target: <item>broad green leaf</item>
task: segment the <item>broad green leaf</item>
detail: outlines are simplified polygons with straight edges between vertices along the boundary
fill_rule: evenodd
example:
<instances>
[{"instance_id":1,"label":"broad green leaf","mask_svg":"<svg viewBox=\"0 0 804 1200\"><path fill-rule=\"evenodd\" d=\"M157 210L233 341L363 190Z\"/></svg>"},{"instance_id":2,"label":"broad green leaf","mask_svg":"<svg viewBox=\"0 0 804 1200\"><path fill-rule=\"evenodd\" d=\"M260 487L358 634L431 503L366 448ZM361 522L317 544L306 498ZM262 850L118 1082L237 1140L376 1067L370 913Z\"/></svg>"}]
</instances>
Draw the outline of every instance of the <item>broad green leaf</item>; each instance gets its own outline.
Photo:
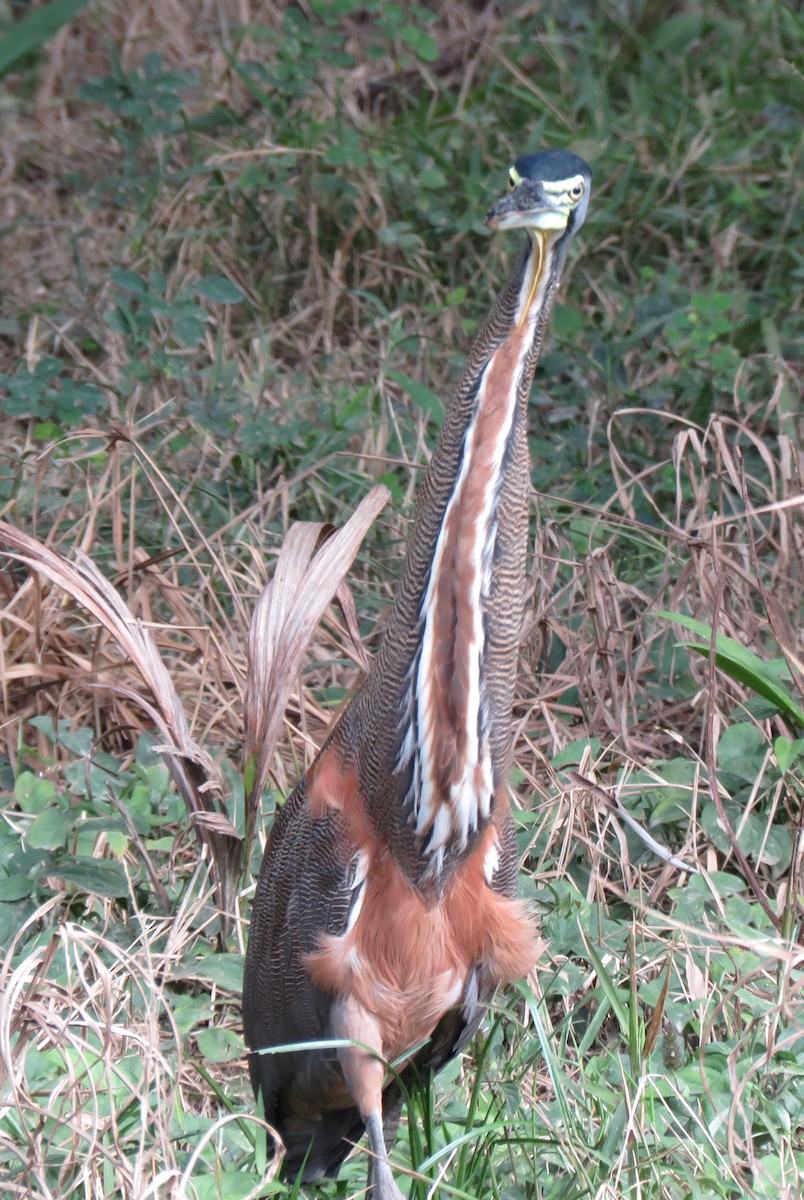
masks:
<instances>
[{"instance_id":1,"label":"broad green leaf","mask_svg":"<svg viewBox=\"0 0 804 1200\"><path fill-rule=\"evenodd\" d=\"M172 319L171 329L176 341L186 348L193 347L203 340L206 327L206 317L200 310L180 313Z\"/></svg>"},{"instance_id":2,"label":"broad green leaf","mask_svg":"<svg viewBox=\"0 0 804 1200\"><path fill-rule=\"evenodd\" d=\"M399 33L402 40L413 49L417 56L424 62L436 62L439 57L439 48L436 39L424 30L410 24L406 24L400 29Z\"/></svg>"},{"instance_id":3,"label":"broad green leaf","mask_svg":"<svg viewBox=\"0 0 804 1200\"><path fill-rule=\"evenodd\" d=\"M8 877L0 879L0 902L11 902L26 898L32 894L34 887L32 880L28 876L13 875Z\"/></svg>"},{"instance_id":4,"label":"broad green leaf","mask_svg":"<svg viewBox=\"0 0 804 1200\"><path fill-rule=\"evenodd\" d=\"M378 237L383 244L397 247L404 252L412 252L420 248L422 244L421 236L410 222L401 220L391 222L378 230Z\"/></svg>"},{"instance_id":5,"label":"broad green leaf","mask_svg":"<svg viewBox=\"0 0 804 1200\"><path fill-rule=\"evenodd\" d=\"M278 1181L265 1181L262 1173L245 1172L240 1168L225 1170L217 1169L208 1176L200 1175L197 1171L192 1180L191 1193L198 1200L248 1200L255 1195L266 1197L274 1196L290 1198L294 1193L289 1192L286 1183Z\"/></svg>"},{"instance_id":6,"label":"broad green leaf","mask_svg":"<svg viewBox=\"0 0 804 1200\"><path fill-rule=\"evenodd\" d=\"M751 860L778 868L788 866L792 854L792 840L787 830L781 826L768 827L768 821L754 813L744 814L738 805L728 801L726 805L726 812L737 834L737 839L742 852ZM731 851L731 844L720 824L718 814L714 803L709 802L703 806L701 814L701 825L711 841L723 854Z\"/></svg>"},{"instance_id":7,"label":"broad green leaf","mask_svg":"<svg viewBox=\"0 0 804 1200\"><path fill-rule=\"evenodd\" d=\"M804 709L800 708L786 690L773 679L757 670L756 663L748 660L757 658L750 652L739 646L739 652L733 649L739 643L734 643L726 650L721 649L720 641L718 637L715 659L717 666L732 678L744 684L768 701L798 725L804 726ZM681 643L687 648L705 657L710 657L710 646L693 643Z\"/></svg>"},{"instance_id":8,"label":"broad green leaf","mask_svg":"<svg viewBox=\"0 0 804 1200\"><path fill-rule=\"evenodd\" d=\"M695 787L701 771L696 763L684 758L678 758L656 764L651 771L641 770L634 773L629 777L629 786L637 785L644 796L651 826L673 822L688 821L695 801Z\"/></svg>"},{"instance_id":9,"label":"broad green leaf","mask_svg":"<svg viewBox=\"0 0 804 1200\"><path fill-rule=\"evenodd\" d=\"M584 326L584 317L579 309L565 304L556 304L553 311L552 324L556 336L568 340L580 336Z\"/></svg>"},{"instance_id":10,"label":"broad green leaf","mask_svg":"<svg viewBox=\"0 0 804 1200\"><path fill-rule=\"evenodd\" d=\"M210 997L206 994L195 996L188 994L178 994L171 991L168 995L171 1011L179 1031L183 1036L189 1033L199 1025L205 1026L211 1017L212 1009Z\"/></svg>"},{"instance_id":11,"label":"broad green leaf","mask_svg":"<svg viewBox=\"0 0 804 1200\"><path fill-rule=\"evenodd\" d=\"M787 828L782 825L775 825L765 829L760 851L758 855L758 861L775 868L774 874L777 875L788 867L792 858L793 844L791 836Z\"/></svg>"},{"instance_id":12,"label":"broad green leaf","mask_svg":"<svg viewBox=\"0 0 804 1200\"><path fill-rule=\"evenodd\" d=\"M107 843L110 853L118 858L122 858L127 852L131 843L130 837L125 833L113 830L107 833Z\"/></svg>"},{"instance_id":13,"label":"broad green leaf","mask_svg":"<svg viewBox=\"0 0 804 1200\"><path fill-rule=\"evenodd\" d=\"M239 954L220 954L215 953L185 960L172 969L170 976L171 980L192 979L214 983L235 994L241 991L244 962L244 956Z\"/></svg>"},{"instance_id":14,"label":"broad green leaf","mask_svg":"<svg viewBox=\"0 0 804 1200\"><path fill-rule=\"evenodd\" d=\"M125 268L115 267L110 270L110 278L120 289L139 296L146 296L148 292L148 283L141 274Z\"/></svg>"},{"instance_id":15,"label":"broad green leaf","mask_svg":"<svg viewBox=\"0 0 804 1200\"><path fill-rule=\"evenodd\" d=\"M791 1181L804 1181L804 1149L782 1149L757 1157L752 1179L752 1192L763 1200L783 1200L789 1194L795 1196L795 1192L789 1191L788 1186ZM784 1141L790 1145L789 1137Z\"/></svg>"},{"instance_id":16,"label":"broad green leaf","mask_svg":"<svg viewBox=\"0 0 804 1200\"><path fill-rule=\"evenodd\" d=\"M70 721L62 719L56 721L52 715L33 716L29 723L43 733L52 743L62 745L76 755L88 755L92 749L95 735L91 728L82 728L74 729ZM65 381L66 391L62 388L62 393L71 402L77 403L88 402L93 403L99 397L103 399L102 392L88 386L78 385L69 380Z\"/></svg>"},{"instance_id":17,"label":"broad green leaf","mask_svg":"<svg viewBox=\"0 0 804 1200\"><path fill-rule=\"evenodd\" d=\"M441 398L436 393L426 386L403 372L395 370L390 370L386 372L388 378L400 385L423 410L439 421L443 418L443 404Z\"/></svg>"},{"instance_id":18,"label":"broad green leaf","mask_svg":"<svg viewBox=\"0 0 804 1200\"><path fill-rule=\"evenodd\" d=\"M25 771L20 773L15 782L14 793L22 811L27 814L35 814L43 811L54 804L57 794L55 786L51 780L38 777L30 772Z\"/></svg>"},{"instance_id":19,"label":"broad green leaf","mask_svg":"<svg viewBox=\"0 0 804 1200\"><path fill-rule=\"evenodd\" d=\"M784 775L804 753L804 738L792 741L785 737L781 736L774 740L774 750L778 766Z\"/></svg>"},{"instance_id":20,"label":"broad green leaf","mask_svg":"<svg viewBox=\"0 0 804 1200\"><path fill-rule=\"evenodd\" d=\"M339 140L326 148L323 155L323 162L333 167L350 166L356 168L364 167L368 161L367 156L362 147L362 142L360 136L355 130L345 129L340 132Z\"/></svg>"},{"instance_id":21,"label":"broad green leaf","mask_svg":"<svg viewBox=\"0 0 804 1200\"><path fill-rule=\"evenodd\" d=\"M50 421L42 421L35 424L33 430L33 435L37 441L46 441L53 440L61 436L61 429L57 423Z\"/></svg>"},{"instance_id":22,"label":"broad green leaf","mask_svg":"<svg viewBox=\"0 0 804 1200\"><path fill-rule=\"evenodd\" d=\"M90 755L95 738L93 730L89 728L82 728L75 730L59 728L58 743L75 755L84 757Z\"/></svg>"},{"instance_id":23,"label":"broad green leaf","mask_svg":"<svg viewBox=\"0 0 804 1200\"><path fill-rule=\"evenodd\" d=\"M225 276L203 276L195 283L195 290L206 299L215 303L228 304L243 302L244 295L240 288Z\"/></svg>"},{"instance_id":24,"label":"broad green leaf","mask_svg":"<svg viewBox=\"0 0 804 1200\"><path fill-rule=\"evenodd\" d=\"M196 1039L199 1049L205 1058L213 1062L222 1062L231 1061L242 1056L244 1052L242 1037L233 1030L219 1027L212 1027L199 1031L196 1035Z\"/></svg>"},{"instance_id":25,"label":"broad green leaf","mask_svg":"<svg viewBox=\"0 0 804 1200\"><path fill-rule=\"evenodd\" d=\"M717 763L720 770L753 784L761 771L767 748L767 743L762 730L750 722L736 722L725 730L718 741L717 750Z\"/></svg>"},{"instance_id":26,"label":"broad green leaf","mask_svg":"<svg viewBox=\"0 0 804 1200\"><path fill-rule=\"evenodd\" d=\"M27 845L31 848L53 850L61 848L65 842L72 822L68 814L62 810L54 807L49 807L38 814L28 829L26 836Z\"/></svg>"},{"instance_id":27,"label":"broad green leaf","mask_svg":"<svg viewBox=\"0 0 804 1200\"><path fill-rule=\"evenodd\" d=\"M555 770L580 765L587 750L588 750L593 762L599 757L602 745L599 739L595 738L582 737L572 742L556 755L552 761L552 765Z\"/></svg>"},{"instance_id":28,"label":"broad green leaf","mask_svg":"<svg viewBox=\"0 0 804 1200\"><path fill-rule=\"evenodd\" d=\"M687 891L699 893L707 899L711 899L711 888L714 887L720 897L741 894L745 889L745 881L737 875L730 872L716 870L707 872L705 879L703 874L690 876L687 886Z\"/></svg>"},{"instance_id":29,"label":"broad green leaf","mask_svg":"<svg viewBox=\"0 0 804 1200\"><path fill-rule=\"evenodd\" d=\"M159 838L149 839L146 843L146 849L150 852L169 852L172 848L176 839L173 835L167 835Z\"/></svg>"},{"instance_id":30,"label":"broad green leaf","mask_svg":"<svg viewBox=\"0 0 804 1200\"><path fill-rule=\"evenodd\" d=\"M45 874L70 884L79 890L110 898L116 898L129 895L129 883L123 870L115 864L99 859L83 857L76 857L69 860L48 863Z\"/></svg>"},{"instance_id":31,"label":"broad green leaf","mask_svg":"<svg viewBox=\"0 0 804 1200\"><path fill-rule=\"evenodd\" d=\"M418 182L420 187L428 188L438 190L448 187L448 181L446 176L440 168L436 167L430 167L424 169L418 177Z\"/></svg>"},{"instance_id":32,"label":"broad green leaf","mask_svg":"<svg viewBox=\"0 0 804 1200\"><path fill-rule=\"evenodd\" d=\"M712 293L700 293L692 295L692 306L698 312L705 315L716 314L721 314L730 310L735 302L732 293L718 292Z\"/></svg>"}]
</instances>

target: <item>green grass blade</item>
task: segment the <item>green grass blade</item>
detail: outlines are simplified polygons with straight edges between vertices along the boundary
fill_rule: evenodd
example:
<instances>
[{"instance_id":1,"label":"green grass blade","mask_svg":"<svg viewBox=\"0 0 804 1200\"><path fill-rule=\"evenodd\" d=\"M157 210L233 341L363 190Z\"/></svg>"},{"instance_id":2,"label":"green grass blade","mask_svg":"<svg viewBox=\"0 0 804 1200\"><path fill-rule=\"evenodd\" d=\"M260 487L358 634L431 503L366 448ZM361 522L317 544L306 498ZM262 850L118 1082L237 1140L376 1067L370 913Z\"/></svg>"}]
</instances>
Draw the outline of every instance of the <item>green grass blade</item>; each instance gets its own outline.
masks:
<instances>
[{"instance_id":1,"label":"green grass blade","mask_svg":"<svg viewBox=\"0 0 804 1200\"><path fill-rule=\"evenodd\" d=\"M579 924L579 929L584 943L585 951L596 973L603 992L609 1002L618 1022L622 1037L627 1041L630 1036L630 1019L628 1010L611 976L607 970L599 953L586 934L585 930Z\"/></svg>"},{"instance_id":2,"label":"green grass blade","mask_svg":"<svg viewBox=\"0 0 804 1200\"><path fill-rule=\"evenodd\" d=\"M644 1029L640 1016L636 968L637 958L636 935L635 925L632 923L630 938L629 984L628 1037L629 1058L632 1075L636 1078L639 1072L644 1042Z\"/></svg>"},{"instance_id":3,"label":"green grass blade","mask_svg":"<svg viewBox=\"0 0 804 1200\"><path fill-rule=\"evenodd\" d=\"M767 700L798 725L804 726L804 711L770 671L767 664L757 655L732 638L719 634L715 638L715 655L717 665L732 678L744 684ZM686 628L711 642L712 628L706 624L681 614L662 610L658 615ZM680 644L707 658L711 650L711 645L687 642Z\"/></svg>"},{"instance_id":4,"label":"green grass blade","mask_svg":"<svg viewBox=\"0 0 804 1200\"><path fill-rule=\"evenodd\" d=\"M51 2L30 12L13 26L0 40L0 79L26 55L40 48L61 28L75 17L87 4L89 0L51 0Z\"/></svg>"}]
</instances>

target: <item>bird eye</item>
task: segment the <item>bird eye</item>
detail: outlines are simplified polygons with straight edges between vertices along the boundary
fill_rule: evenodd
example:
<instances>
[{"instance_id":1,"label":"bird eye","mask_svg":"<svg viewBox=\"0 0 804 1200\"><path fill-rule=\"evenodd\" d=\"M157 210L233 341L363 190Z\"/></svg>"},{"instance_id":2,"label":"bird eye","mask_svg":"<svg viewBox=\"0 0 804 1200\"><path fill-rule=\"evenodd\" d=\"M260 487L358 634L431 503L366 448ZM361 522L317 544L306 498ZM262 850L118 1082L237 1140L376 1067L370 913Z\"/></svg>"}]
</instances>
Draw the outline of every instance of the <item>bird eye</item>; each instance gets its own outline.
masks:
<instances>
[{"instance_id":1,"label":"bird eye","mask_svg":"<svg viewBox=\"0 0 804 1200\"><path fill-rule=\"evenodd\" d=\"M569 191L569 195L572 200L577 201L582 197L584 189L584 185L580 182L572 186Z\"/></svg>"},{"instance_id":2,"label":"bird eye","mask_svg":"<svg viewBox=\"0 0 804 1200\"><path fill-rule=\"evenodd\" d=\"M509 172L508 183L509 190L513 190L517 185L517 183L513 172Z\"/></svg>"}]
</instances>

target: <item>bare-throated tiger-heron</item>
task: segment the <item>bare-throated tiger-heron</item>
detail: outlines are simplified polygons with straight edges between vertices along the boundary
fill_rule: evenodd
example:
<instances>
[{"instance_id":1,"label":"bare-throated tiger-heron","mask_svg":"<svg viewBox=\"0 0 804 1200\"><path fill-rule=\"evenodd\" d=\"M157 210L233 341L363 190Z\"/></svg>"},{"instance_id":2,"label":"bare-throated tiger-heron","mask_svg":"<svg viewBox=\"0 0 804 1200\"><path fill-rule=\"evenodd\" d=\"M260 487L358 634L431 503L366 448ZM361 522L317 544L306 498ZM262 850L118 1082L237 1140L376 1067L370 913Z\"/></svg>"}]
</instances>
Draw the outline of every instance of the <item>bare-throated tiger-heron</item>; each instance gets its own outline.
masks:
<instances>
[{"instance_id":1,"label":"bare-throated tiger-heron","mask_svg":"<svg viewBox=\"0 0 804 1200\"><path fill-rule=\"evenodd\" d=\"M534 373L570 243L586 215L591 179L588 166L571 152L548 150L517 159L509 174L510 191L485 216L490 229L526 231L509 279L469 352L466 368L449 404L435 451L420 489L404 568L377 659L302 780L278 812L266 847L253 905L244 983L243 1017L252 1081L266 1117L286 1143L285 1171L310 1180L334 1175L365 1128L370 1146L370 1200L401 1200L386 1153L396 1134L402 1100L397 1073L435 1071L466 1045L498 985L525 976L534 963L536 930L523 904L516 899L517 855L506 781L512 741L511 712L523 602L529 498L527 407ZM269 1052L276 1047L338 1039L347 1045Z\"/></svg>"}]
</instances>

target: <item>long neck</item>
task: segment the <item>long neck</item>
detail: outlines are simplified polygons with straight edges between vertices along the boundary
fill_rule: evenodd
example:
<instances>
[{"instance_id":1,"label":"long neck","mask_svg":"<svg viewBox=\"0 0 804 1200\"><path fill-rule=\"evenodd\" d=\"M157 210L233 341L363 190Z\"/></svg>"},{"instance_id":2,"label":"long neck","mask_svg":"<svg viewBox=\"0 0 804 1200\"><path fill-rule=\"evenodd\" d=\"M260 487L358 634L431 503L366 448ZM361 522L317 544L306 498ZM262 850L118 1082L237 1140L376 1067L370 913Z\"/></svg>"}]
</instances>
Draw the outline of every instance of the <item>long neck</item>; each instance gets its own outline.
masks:
<instances>
[{"instance_id":1,"label":"long neck","mask_svg":"<svg viewBox=\"0 0 804 1200\"><path fill-rule=\"evenodd\" d=\"M551 248L527 238L500 296L470 350L466 367L448 406L434 454L417 496L416 512L402 577L386 637L393 640L395 626L401 634L414 628L433 577L434 553L450 516L470 496L482 492L488 501L497 493L510 467L504 450L512 438L525 437L524 417L558 278L558 262ZM475 550L488 539L488 522L476 526ZM498 452L490 455L489 436ZM523 509L527 509L527 494L521 495Z\"/></svg>"},{"instance_id":2,"label":"long neck","mask_svg":"<svg viewBox=\"0 0 804 1200\"><path fill-rule=\"evenodd\" d=\"M364 790L375 820L395 850L417 870L437 876L454 856L463 853L490 817L496 791L504 780L510 747L512 697L522 610L528 515L529 477L526 419L527 403L560 269L561 249L545 240L528 240L500 297L472 347L464 373L448 407L438 442L420 491L404 569L381 650L348 721Z\"/></svg>"}]
</instances>

